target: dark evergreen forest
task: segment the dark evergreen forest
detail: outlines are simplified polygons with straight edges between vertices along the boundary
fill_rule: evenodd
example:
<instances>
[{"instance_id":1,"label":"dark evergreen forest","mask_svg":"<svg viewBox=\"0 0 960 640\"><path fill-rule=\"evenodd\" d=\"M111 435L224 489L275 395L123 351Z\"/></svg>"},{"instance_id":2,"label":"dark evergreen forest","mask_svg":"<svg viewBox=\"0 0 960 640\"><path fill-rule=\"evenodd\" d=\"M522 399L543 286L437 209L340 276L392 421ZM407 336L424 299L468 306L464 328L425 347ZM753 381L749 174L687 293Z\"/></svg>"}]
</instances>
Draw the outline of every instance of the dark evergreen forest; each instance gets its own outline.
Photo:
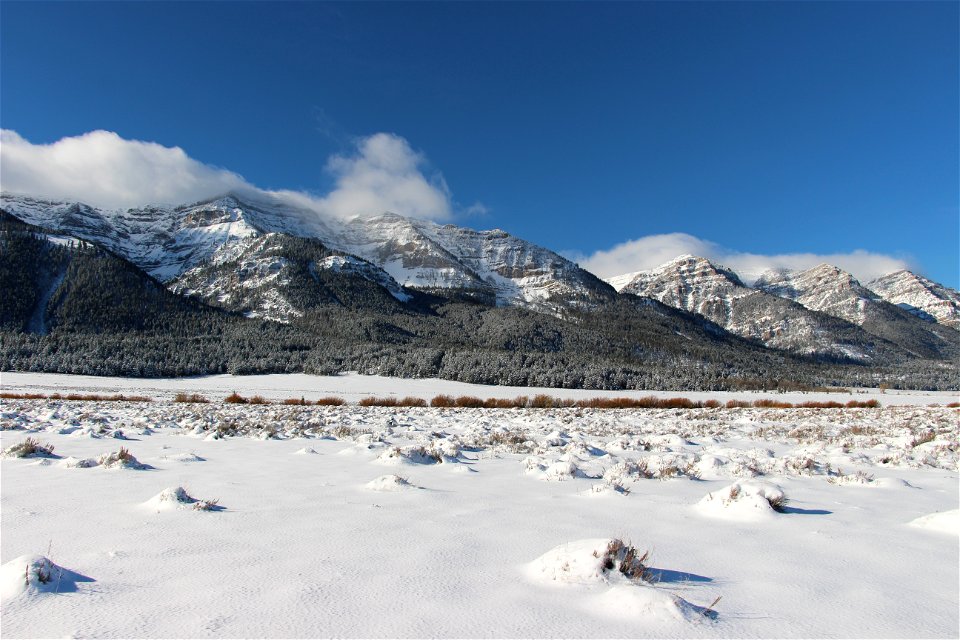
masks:
<instances>
[{"instance_id":1,"label":"dark evergreen forest","mask_svg":"<svg viewBox=\"0 0 960 640\"><path fill-rule=\"evenodd\" d=\"M795 388L835 386L889 386L931 389L957 388L957 370L952 362L919 360L878 367L847 362L815 360L772 350L735 336L704 319L644 298L624 295L596 309L564 312L555 316L512 308L499 308L463 297L418 293L411 303L401 304L380 286L353 273L309 273L309 263L331 254L317 240L285 238L282 254L293 262L295 278L284 294L305 313L287 324L246 317L239 309L216 308L171 292L129 262L94 244L55 237L3 213L0 217L0 370L13 370L144 377L297 372L332 374L347 371L403 377L437 377L476 383L598 389L672 389Z\"/></svg>"}]
</instances>

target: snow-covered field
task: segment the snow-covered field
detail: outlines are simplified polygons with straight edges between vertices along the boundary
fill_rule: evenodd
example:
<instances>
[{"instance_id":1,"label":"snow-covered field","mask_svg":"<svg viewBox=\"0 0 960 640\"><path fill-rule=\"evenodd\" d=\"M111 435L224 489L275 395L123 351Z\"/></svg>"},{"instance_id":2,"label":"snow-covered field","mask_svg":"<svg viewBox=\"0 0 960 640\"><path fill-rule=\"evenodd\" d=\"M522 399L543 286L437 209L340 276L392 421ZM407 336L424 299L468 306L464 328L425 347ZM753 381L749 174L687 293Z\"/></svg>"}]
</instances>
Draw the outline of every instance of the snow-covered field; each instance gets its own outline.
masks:
<instances>
[{"instance_id":1,"label":"snow-covered field","mask_svg":"<svg viewBox=\"0 0 960 640\"><path fill-rule=\"evenodd\" d=\"M87 380L53 391L140 392L162 399L177 391L205 393L217 402L202 404L3 400L0 441L4 450L30 439L53 446L53 454L0 459L2 637L46 637L958 637L958 547L958 410L940 407L888 405L881 409L457 409L220 404L219 391L288 397L390 393L383 385L363 390L360 376L329 378L311 388L294 376L284 384L259 375L253 387L228 376L187 381L131 381L131 387L85 387ZM469 393L489 398L497 388L419 387L420 381L397 381L397 394ZM34 374L3 374L4 392L54 382ZM917 405L950 400L922 395Z\"/></svg>"},{"instance_id":2,"label":"snow-covered field","mask_svg":"<svg viewBox=\"0 0 960 640\"><path fill-rule=\"evenodd\" d=\"M302 397L311 401L330 396L338 396L352 403L369 396L419 397L428 400L439 394L476 396L482 398L511 398L542 393L561 398L629 397L638 398L651 395L664 398L683 397L695 401L714 399L724 402L735 399L751 401L766 398L798 404L809 401L864 401L875 399L884 406L946 404L960 400L958 392L943 392L864 389L850 389L845 392L770 392L748 391L725 392L665 391L607 391L478 385L434 378L406 379L348 373L335 376L317 376L302 374L282 374L235 376L229 374L188 378L126 378L19 372L3 372L0 376L0 388L5 392L108 394L144 395L159 400L172 398L178 392L199 393L213 400L219 400L235 391L245 396L260 395L265 398L279 400Z\"/></svg>"}]
</instances>

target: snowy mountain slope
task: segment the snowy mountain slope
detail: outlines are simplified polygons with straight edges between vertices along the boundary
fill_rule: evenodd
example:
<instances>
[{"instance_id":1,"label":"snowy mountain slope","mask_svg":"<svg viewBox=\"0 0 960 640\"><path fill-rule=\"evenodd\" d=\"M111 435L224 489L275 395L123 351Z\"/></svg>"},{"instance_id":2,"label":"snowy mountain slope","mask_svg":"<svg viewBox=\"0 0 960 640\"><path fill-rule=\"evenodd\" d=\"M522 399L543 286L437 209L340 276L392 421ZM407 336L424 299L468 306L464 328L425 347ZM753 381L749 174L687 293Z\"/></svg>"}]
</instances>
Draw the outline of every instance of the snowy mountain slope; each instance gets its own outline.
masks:
<instances>
[{"instance_id":1,"label":"snowy mountain slope","mask_svg":"<svg viewBox=\"0 0 960 640\"><path fill-rule=\"evenodd\" d=\"M204 322L218 312L176 295L131 263L95 245L70 236L44 234L35 228L7 215L0 215L0 288L4 293L0 308L0 327L23 333L44 336L54 332L81 332L166 331L173 325L183 326L192 322Z\"/></svg>"},{"instance_id":2,"label":"snowy mountain slope","mask_svg":"<svg viewBox=\"0 0 960 640\"><path fill-rule=\"evenodd\" d=\"M502 306L519 306L549 311L558 306L591 306L614 299L614 292L602 281L553 252L499 230L477 231L453 225L442 225L390 214L375 217L355 218L345 224L339 235L330 240L331 244L381 266L404 286L426 289L465 289Z\"/></svg>"},{"instance_id":3,"label":"snowy mountain slope","mask_svg":"<svg viewBox=\"0 0 960 640\"><path fill-rule=\"evenodd\" d=\"M883 276L868 283L868 287L890 303L897 305L913 314L926 319L932 319L939 323L960 330L960 292L936 283L909 271L903 270Z\"/></svg>"},{"instance_id":4,"label":"snowy mountain slope","mask_svg":"<svg viewBox=\"0 0 960 640\"><path fill-rule=\"evenodd\" d=\"M321 218L314 213L277 202L256 202L231 195L208 202L176 207L151 207L108 212L77 203L55 202L3 193L0 199L3 208L28 223L65 232L96 242L137 264L155 278L168 283L202 263L214 260L217 254L249 250L248 240L269 233L320 239L328 248L362 257L385 270L402 285L429 290L461 290L473 293L487 303L548 311L567 306L593 306L613 299L615 294L604 282L553 252L498 230L480 231L410 219L394 214L343 221Z\"/></svg>"},{"instance_id":5,"label":"snowy mountain slope","mask_svg":"<svg viewBox=\"0 0 960 640\"><path fill-rule=\"evenodd\" d=\"M809 308L843 318L853 323L863 325L869 309L882 306L879 296L865 288L849 273L831 265L822 264L808 270L802 271L778 270L764 272L754 284L755 288L795 301Z\"/></svg>"},{"instance_id":6,"label":"snowy mountain slope","mask_svg":"<svg viewBox=\"0 0 960 640\"><path fill-rule=\"evenodd\" d=\"M619 292L639 275L644 272L640 271L636 271L607 278L604 280L609 284L618 292Z\"/></svg>"},{"instance_id":7,"label":"snowy mountain slope","mask_svg":"<svg viewBox=\"0 0 960 640\"><path fill-rule=\"evenodd\" d=\"M632 280L620 289L620 293L651 297L667 305L702 315L735 334L758 341L767 346L799 353L824 355L866 361L887 357L891 346L876 339L850 323L824 314L813 312L794 302L766 292L746 287L736 274L703 258L686 255L677 258L653 270L635 274Z\"/></svg>"},{"instance_id":8,"label":"snowy mountain slope","mask_svg":"<svg viewBox=\"0 0 960 640\"><path fill-rule=\"evenodd\" d=\"M869 332L896 344L917 356L928 358L952 357L960 353L960 336L956 332L925 321L882 299L875 293L863 286L849 273L831 265L822 264L808 270L796 272L784 270L770 271L762 275L754 284L755 288L795 301L809 309L842 318L860 326Z\"/></svg>"},{"instance_id":9,"label":"snowy mountain slope","mask_svg":"<svg viewBox=\"0 0 960 640\"><path fill-rule=\"evenodd\" d=\"M268 233L221 246L208 260L178 276L169 286L175 293L199 298L212 305L243 313L249 317L260 317L281 322L289 322L320 305L329 304L359 308L374 306L385 308L410 300L411 296L384 271L370 263L349 255L341 255L330 251L318 240L290 236L278 233Z\"/></svg>"}]
</instances>

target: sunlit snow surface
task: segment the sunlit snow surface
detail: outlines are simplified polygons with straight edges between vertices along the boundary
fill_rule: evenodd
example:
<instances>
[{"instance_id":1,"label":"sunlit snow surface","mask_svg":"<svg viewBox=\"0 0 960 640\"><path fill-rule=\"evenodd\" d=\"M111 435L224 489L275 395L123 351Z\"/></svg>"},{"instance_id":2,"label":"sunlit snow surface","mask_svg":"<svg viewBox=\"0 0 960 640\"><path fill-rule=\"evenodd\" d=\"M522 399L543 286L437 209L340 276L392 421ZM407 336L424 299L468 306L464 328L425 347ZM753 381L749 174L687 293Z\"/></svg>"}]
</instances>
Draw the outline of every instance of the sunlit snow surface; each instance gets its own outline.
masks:
<instances>
[{"instance_id":1,"label":"sunlit snow surface","mask_svg":"<svg viewBox=\"0 0 960 640\"><path fill-rule=\"evenodd\" d=\"M4 449L30 438L54 445L53 457L2 458L2 637L653 637L956 637L958 629L958 412L954 409L914 406L856 409L535 410L223 405L209 379L180 382L179 390L209 394L210 404L88 402L4 400L0 409L0 443ZM605 572L597 555L613 537L648 551L652 584ZM386 395L414 382L356 377L352 388ZM251 396L266 383L260 377L222 381L222 388ZM124 447L144 468L99 465ZM3 374L3 389L51 379ZM92 379L59 377L63 391L90 389ZM274 380L275 398L300 396L292 381ZM948 400L947 396L890 396L923 404ZM332 383L322 385L301 395L335 395ZM189 501L217 501L215 508L202 510ZM765 502L782 495L788 499L775 510ZM494 388L472 392L482 397L497 395ZM469 392L442 385L436 393Z\"/></svg>"}]
</instances>

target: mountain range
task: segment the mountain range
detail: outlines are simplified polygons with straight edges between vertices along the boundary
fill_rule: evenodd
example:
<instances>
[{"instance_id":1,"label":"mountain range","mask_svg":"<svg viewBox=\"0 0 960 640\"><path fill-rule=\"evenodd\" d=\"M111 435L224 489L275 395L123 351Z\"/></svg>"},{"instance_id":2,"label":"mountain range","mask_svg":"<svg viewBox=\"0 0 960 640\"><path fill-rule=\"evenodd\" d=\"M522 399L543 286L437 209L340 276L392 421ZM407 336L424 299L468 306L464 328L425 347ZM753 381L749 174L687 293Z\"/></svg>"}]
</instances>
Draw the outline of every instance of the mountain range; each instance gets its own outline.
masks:
<instances>
[{"instance_id":1,"label":"mountain range","mask_svg":"<svg viewBox=\"0 0 960 640\"><path fill-rule=\"evenodd\" d=\"M479 359L482 380L503 383L522 374L493 371L491 361L510 367L538 367L552 386L627 386L640 383L667 386L724 386L748 380L805 381L818 384L885 381L898 386L956 387L960 344L960 293L903 270L862 286L851 274L826 264L803 272L769 271L748 287L736 273L699 256L682 256L654 270L621 276L604 281L558 254L500 230L480 231L389 214L342 219L325 218L277 199L230 194L200 203L106 211L80 203L4 193L0 198L4 219L0 282L5 291L21 292L1 312L3 368L76 369L64 364L99 339L117 341L145 328L129 305L147 310L142 293L149 289L162 310L152 309L155 344L182 340L184 331L214 344L224 331L269 333L249 360L227 347L215 364L189 358L189 372L221 370L342 370L346 367L377 369L375 353L381 353L379 370L421 375L468 376L454 364L468 353ZM97 289L92 255L134 278L111 291ZM152 370L170 372L172 347L156 348ZM64 305L83 274L87 299ZM111 318L94 309L97 299L113 295ZM303 343L286 358L277 344ZM60 353L43 357L61 342L70 336Z\"/></svg>"}]
</instances>

